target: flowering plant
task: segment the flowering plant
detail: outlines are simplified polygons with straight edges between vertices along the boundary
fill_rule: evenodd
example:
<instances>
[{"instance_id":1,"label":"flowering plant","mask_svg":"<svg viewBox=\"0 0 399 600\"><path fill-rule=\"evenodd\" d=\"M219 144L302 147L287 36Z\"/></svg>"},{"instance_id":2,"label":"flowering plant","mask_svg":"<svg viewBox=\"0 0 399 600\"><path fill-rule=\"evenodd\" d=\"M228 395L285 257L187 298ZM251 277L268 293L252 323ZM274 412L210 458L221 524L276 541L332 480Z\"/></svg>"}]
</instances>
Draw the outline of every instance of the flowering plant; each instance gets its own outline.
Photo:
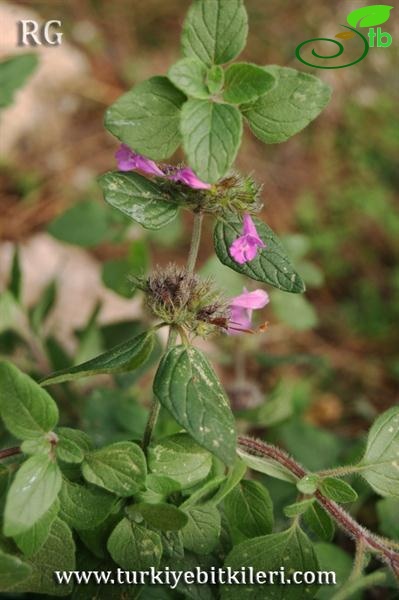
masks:
<instances>
[{"instance_id":1,"label":"flowering plant","mask_svg":"<svg viewBox=\"0 0 399 600\"><path fill-rule=\"evenodd\" d=\"M263 309L270 300L264 287L245 289L238 297L226 297L211 279L201 279L195 271L204 217L215 220L214 245L217 258L226 266L256 282L256 286L273 286L288 293L304 293L305 286L274 231L256 216L261 207L259 187L251 177L235 173L233 165L240 146L244 121L263 143L281 143L300 131L319 114L331 98L328 86L315 77L288 68L233 61L243 49L247 35L247 16L242 0L195 0L186 17L182 38L183 58L171 67L167 76L155 76L122 96L106 111L105 126L122 143L116 153L117 168L98 179L107 203L150 231L167 227L182 209L193 214L192 240L185 268L173 264L133 279L133 284L143 292L152 326L93 359L46 376L39 385L9 362L0 363L0 410L5 427L21 443L0 453L9 462L0 469L4 506L0 572L2 591L86 597L86 590L71 583L56 586L53 571L83 569L146 570L159 567L186 570L201 564L205 570L223 566L238 570L249 565L257 571L316 572L322 563L313 541L317 538L332 541L335 521L356 543L354 570L347 581L340 580L336 598L346 598L387 576L384 569L362 575L372 554L395 572L399 572L398 544L370 532L356 522L340 504L356 501L356 490L342 478L358 472L375 492L385 497L399 496L399 411L396 407L381 415L370 430L364 455L357 464L312 473L276 446L238 434L226 392L204 352L195 345L196 338L218 333L239 336L260 332L252 324L252 311ZM158 331L168 327L168 339L153 380L153 401L142 439L124 439L98 448L84 431L59 426L58 407L45 388L89 376L139 371L152 357ZM174 592L164 591L161 598L266 598L264 588L254 585L197 586L180 583ZM273 530L273 507L266 480L244 478L249 469L290 483L297 491L297 500L286 507L277 530ZM312 598L319 594L320 582L311 580L294 586L270 585L266 597ZM112 598L155 598L147 587L126 585L112 591ZM159 437L156 430L160 409L166 409L177 424L177 432ZM182 144L187 165L165 163ZM88 590L87 597L109 597L107 591Z\"/></svg>"}]
</instances>

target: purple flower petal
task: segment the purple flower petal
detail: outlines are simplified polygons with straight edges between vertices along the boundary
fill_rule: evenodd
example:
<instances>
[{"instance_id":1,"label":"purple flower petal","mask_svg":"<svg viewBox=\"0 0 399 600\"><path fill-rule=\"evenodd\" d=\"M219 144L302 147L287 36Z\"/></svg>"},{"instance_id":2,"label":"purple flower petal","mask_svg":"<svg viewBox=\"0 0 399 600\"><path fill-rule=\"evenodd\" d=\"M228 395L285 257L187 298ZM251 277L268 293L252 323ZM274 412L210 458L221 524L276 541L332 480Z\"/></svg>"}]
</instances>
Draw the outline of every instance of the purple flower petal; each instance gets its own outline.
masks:
<instances>
[{"instance_id":1,"label":"purple flower petal","mask_svg":"<svg viewBox=\"0 0 399 600\"><path fill-rule=\"evenodd\" d=\"M228 331L229 335L234 335L240 333L241 331L251 329L252 309L259 309L264 307L269 301L269 295L264 290L258 289L248 293L245 287L243 293L231 299L230 306L230 317Z\"/></svg>"},{"instance_id":2,"label":"purple flower petal","mask_svg":"<svg viewBox=\"0 0 399 600\"><path fill-rule=\"evenodd\" d=\"M244 214L243 221L243 234L232 243L229 250L231 256L238 264L243 264L252 260L256 257L258 248L264 248L266 245L257 233L256 228L249 214Z\"/></svg>"},{"instance_id":3,"label":"purple flower petal","mask_svg":"<svg viewBox=\"0 0 399 600\"><path fill-rule=\"evenodd\" d=\"M115 154L117 161L118 169L121 171L139 170L145 173L160 176L164 176L164 173L158 167L155 162L139 154L133 152L129 147L122 143L120 147Z\"/></svg>"},{"instance_id":4,"label":"purple flower petal","mask_svg":"<svg viewBox=\"0 0 399 600\"><path fill-rule=\"evenodd\" d=\"M211 185L200 180L191 169L187 167L183 167L177 171L177 172L170 176L170 180L183 183L189 186L194 189L210 189Z\"/></svg>"},{"instance_id":5,"label":"purple flower petal","mask_svg":"<svg viewBox=\"0 0 399 600\"><path fill-rule=\"evenodd\" d=\"M249 292L244 288L244 292L238 296L231 299L230 306L239 307L250 309L260 309L267 305L269 301L269 296L267 292L261 289L259 289Z\"/></svg>"}]
</instances>

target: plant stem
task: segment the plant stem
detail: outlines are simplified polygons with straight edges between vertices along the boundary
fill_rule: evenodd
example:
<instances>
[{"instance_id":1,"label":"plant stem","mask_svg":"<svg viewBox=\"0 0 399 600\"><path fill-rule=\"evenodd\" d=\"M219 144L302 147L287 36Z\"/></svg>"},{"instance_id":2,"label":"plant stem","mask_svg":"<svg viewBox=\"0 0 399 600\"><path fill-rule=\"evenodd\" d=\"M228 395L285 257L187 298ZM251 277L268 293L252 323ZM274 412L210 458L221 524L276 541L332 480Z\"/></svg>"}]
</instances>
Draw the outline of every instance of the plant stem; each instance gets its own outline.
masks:
<instances>
[{"instance_id":1,"label":"plant stem","mask_svg":"<svg viewBox=\"0 0 399 600\"><path fill-rule=\"evenodd\" d=\"M197 259L198 253L201 237L203 217L203 213L198 212L194 214L194 218L192 234L191 243L187 263L186 268L189 273L193 273Z\"/></svg>"},{"instance_id":2,"label":"plant stem","mask_svg":"<svg viewBox=\"0 0 399 600\"><path fill-rule=\"evenodd\" d=\"M317 474L323 477L331 476L334 477L340 477L351 474L360 472L364 468L360 465L345 465L347 466L342 466L324 470L318 472Z\"/></svg>"},{"instance_id":3,"label":"plant stem","mask_svg":"<svg viewBox=\"0 0 399 600\"><path fill-rule=\"evenodd\" d=\"M198 254L201 237L203 217L202 213L199 212L194 214L194 220L190 248L186 267L188 272L192 273L194 270ZM145 453L151 441L157 422L160 410L160 404L158 400L154 398L144 433L142 446ZM178 333L177 329L171 326L169 332L168 340L165 352L166 352L175 345Z\"/></svg>"},{"instance_id":4,"label":"plant stem","mask_svg":"<svg viewBox=\"0 0 399 600\"><path fill-rule=\"evenodd\" d=\"M314 495L318 501L343 530L358 543L360 540L365 549L378 554L380 558L390 566L395 574L399 577L399 553L394 551L389 541L371 532L361 525L337 503L325 497L320 491L316 491ZM252 455L273 460L284 466L288 470L299 479L303 478L307 473L303 467L293 459L283 450L267 443L246 437L239 437L238 444L241 449Z\"/></svg>"},{"instance_id":5,"label":"plant stem","mask_svg":"<svg viewBox=\"0 0 399 600\"><path fill-rule=\"evenodd\" d=\"M11 448L0 450L0 460L19 454L21 451L19 447L11 447Z\"/></svg>"}]
</instances>

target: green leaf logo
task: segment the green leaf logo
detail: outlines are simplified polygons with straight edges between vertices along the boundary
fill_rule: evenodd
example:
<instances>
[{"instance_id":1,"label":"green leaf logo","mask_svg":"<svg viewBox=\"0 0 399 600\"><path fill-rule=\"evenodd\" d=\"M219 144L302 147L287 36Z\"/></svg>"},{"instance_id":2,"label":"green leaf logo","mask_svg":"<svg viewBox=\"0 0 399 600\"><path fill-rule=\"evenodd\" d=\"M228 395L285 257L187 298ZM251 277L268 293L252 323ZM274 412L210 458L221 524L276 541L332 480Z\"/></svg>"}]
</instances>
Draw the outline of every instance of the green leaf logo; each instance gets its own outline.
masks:
<instances>
[{"instance_id":1,"label":"green leaf logo","mask_svg":"<svg viewBox=\"0 0 399 600\"><path fill-rule=\"evenodd\" d=\"M371 5L354 10L347 16L347 22L353 27L371 27L383 24L389 19L392 6L384 5Z\"/></svg>"}]
</instances>

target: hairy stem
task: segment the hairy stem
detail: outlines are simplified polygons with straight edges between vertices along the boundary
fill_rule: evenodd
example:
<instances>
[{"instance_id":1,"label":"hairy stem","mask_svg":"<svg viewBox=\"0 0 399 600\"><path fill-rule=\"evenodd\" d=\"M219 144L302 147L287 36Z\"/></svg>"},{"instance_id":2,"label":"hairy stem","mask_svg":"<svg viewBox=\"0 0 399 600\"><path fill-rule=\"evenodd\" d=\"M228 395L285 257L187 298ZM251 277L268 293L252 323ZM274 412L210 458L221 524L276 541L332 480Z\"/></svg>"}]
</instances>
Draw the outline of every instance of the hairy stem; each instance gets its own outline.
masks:
<instances>
[{"instance_id":1,"label":"hairy stem","mask_svg":"<svg viewBox=\"0 0 399 600\"><path fill-rule=\"evenodd\" d=\"M324 496L320 491L316 491L315 496L317 500L343 530L358 543L360 542L363 547L367 550L376 553L385 562L389 565L397 576L399 576L399 553L393 550L388 540L386 540L371 532L361 525L338 504ZM282 465L299 479L303 478L307 473L303 467L293 459L284 451L274 446L264 442L245 437L239 437L238 444L241 449L255 456L271 459Z\"/></svg>"},{"instance_id":2,"label":"hairy stem","mask_svg":"<svg viewBox=\"0 0 399 600\"><path fill-rule=\"evenodd\" d=\"M203 213L195 213L190 248L186 268L191 274L194 270L198 254L201 237L203 217ZM160 410L160 402L154 397L149 417L146 426L143 438L142 446L144 451L146 451L151 441L157 422ZM165 352L175 345L178 333L177 329L172 326L169 331L168 340Z\"/></svg>"},{"instance_id":3,"label":"hairy stem","mask_svg":"<svg viewBox=\"0 0 399 600\"><path fill-rule=\"evenodd\" d=\"M3 459L19 454L21 451L19 447L11 447L11 448L0 450L0 460Z\"/></svg>"},{"instance_id":4,"label":"hairy stem","mask_svg":"<svg viewBox=\"0 0 399 600\"><path fill-rule=\"evenodd\" d=\"M198 254L201 237L203 217L203 213L198 212L194 214L194 220L192 234L191 243L187 263L186 268L191 274L194 270Z\"/></svg>"}]
</instances>

